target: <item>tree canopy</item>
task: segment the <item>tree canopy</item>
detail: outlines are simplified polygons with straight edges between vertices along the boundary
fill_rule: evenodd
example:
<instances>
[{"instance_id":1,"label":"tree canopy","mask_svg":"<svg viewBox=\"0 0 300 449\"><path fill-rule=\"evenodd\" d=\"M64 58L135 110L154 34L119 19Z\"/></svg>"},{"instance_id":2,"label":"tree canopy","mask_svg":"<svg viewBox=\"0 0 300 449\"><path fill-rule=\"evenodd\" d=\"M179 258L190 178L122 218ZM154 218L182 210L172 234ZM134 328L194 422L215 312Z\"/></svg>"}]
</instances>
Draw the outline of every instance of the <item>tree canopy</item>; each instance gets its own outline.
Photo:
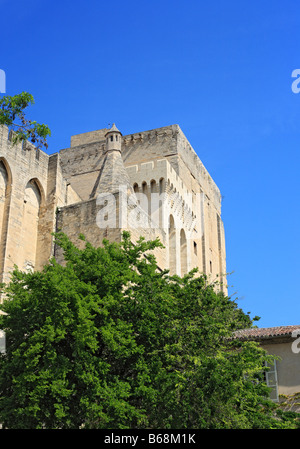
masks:
<instances>
[{"instance_id":1,"label":"tree canopy","mask_svg":"<svg viewBox=\"0 0 300 449\"><path fill-rule=\"evenodd\" d=\"M13 138L13 143L29 140L38 147L44 146L48 149L47 137L51 135L50 129L47 125L38 123L25 117L25 109L30 105L34 104L34 99L32 95L26 92L21 93L13 96L5 96L0 99L0 125L5 125L14 131Z\"/></svg>"},{"instance_id":2,"label":"tree canopy","mask_svg":"<svg viewBox=\"0 0 300 449\"><path fill-rule=\"evenodd\" d=\"M62 233L57 233L55 242L64 249L65 264L60 265L53 259L39 272L27 273L14 269L10 284L3 289L7 298L1 308L8 314L0 317L0 328L6 330L7 352L0 355L0 421L5 428L35 428L164 429L274 428L288 425L274 415L274 404L268 398L269 390L263 382L264 362L269 356L256 342L243 342L232 338L234 330L253 326L253 320L238 307L237 303L209 284L207 278L194 271L181 278L159 270L151 252L160 242L141 239L134 246L128 233L124 233L121 243L109 243L106 239L98 249L86 241L83 249L79 249ZM296 426L293 420L288 426Z\"/></svg>"}]
</instances>

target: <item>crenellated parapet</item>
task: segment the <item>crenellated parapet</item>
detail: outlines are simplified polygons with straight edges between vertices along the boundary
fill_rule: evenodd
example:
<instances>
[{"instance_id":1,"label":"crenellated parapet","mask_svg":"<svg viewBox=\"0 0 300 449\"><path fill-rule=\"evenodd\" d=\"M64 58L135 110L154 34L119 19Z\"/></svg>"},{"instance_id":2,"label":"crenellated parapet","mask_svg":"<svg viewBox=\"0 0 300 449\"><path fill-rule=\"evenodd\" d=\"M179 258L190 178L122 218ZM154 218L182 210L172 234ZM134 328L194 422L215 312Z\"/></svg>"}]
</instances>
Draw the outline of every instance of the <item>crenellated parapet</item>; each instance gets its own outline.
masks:
<instances>
[{"instance_id":1,"label":"crenellated parapet","mask_svg":"<svg viewBox=\"0 0 300 449\"><path fill-rule=\"evenodd\" d=\"M36 147L28 141L14 143L14 133L5 126L0 126L0 262L0 274L2 281L6 281L15 264L22 270L35 270L40 268L48 261L52 254L52 238L51 234L55 229L55 210L58 203L65 203L66 182L61 175L57 154L49 155Z\"/></svg>"},{"instance_id":2,"label":"crenellated parapet","mask_svg":"<svg viewBox=\"0 0 300 449\"><path fill-rule=\"evenodd\" d=\"M127 172L136 193L145 194L150 205L157 203L156 210L160 201L163 203L164 209L164 227L168 227L169 214L173 215L178 227L184 227L187 231L191 232L197 221L197 215L200 211L193 199L193 193L189 191L184 182L178 175L167 159L159 159L154 161L133 165L127 167Z\"/></svg>"},{"instance_id":3,"label":"crenellated parapet","mask_svg":"<svg viewBox=\"0 0 300 449\"><path fill-rule=\"evenodd\" d=\"M165 247L156 251L159 267L181 275L195 267L200 271L215 277L225 270L225 245L223 224L221 218L221 196L218 188L177 124L123 136L114 124L110 129L105 128L72 136L70 147L49 155L29 142L13 144L13 134L5 127L0 127L0 272L4 278L15 263L22 269L33 270L39 269L55 252L51 233L60 227L77 243L79 234L85 234L93 244L100 245L103 238L120 241L123 229L129 230L134 242L142 236L147 239L160 238Z\"/></svg>"}]
</instances>

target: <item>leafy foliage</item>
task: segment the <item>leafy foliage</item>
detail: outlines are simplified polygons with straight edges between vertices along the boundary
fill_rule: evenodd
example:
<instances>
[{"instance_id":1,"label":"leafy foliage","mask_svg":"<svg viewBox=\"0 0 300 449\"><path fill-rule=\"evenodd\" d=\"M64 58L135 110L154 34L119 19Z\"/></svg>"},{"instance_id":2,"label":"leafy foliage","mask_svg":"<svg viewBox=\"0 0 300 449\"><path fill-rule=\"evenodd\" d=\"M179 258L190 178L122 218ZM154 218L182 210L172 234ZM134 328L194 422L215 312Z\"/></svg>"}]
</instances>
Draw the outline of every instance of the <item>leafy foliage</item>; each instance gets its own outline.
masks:
<instances>
[{"instance_id":1,"label":"leafy foliage","mask_svg":"<svg viewBox=\"0 0 300 449\"><path fill-rule=\"evenodd\" d=\"M0 125L5 125L14 131L13 139L13 143L29 140L38 147L42 147L43 146L48 147L46 138L51 135L50 129L44 124L40 124L35 121L30 120L26 118L24 110L31 104L34 104L34 99L32 95L26 92L23 92L14 96L5 96L0 99Z\"/></svg>"},{"instance_id":2,"label":"leafy foliage","mask_svg":"<svg viewBox=\"0 0 300 449\"><path fill-rule=\"evenodd\" d=\"M231 299L215 291L214 286L208 284L206 278L193 272L182 278L159 271L151 251L161 243L157 241L147 242L142 239L135 245L131 243L129 233L124 233L122 243L110 243L104 239L103 247L95 248L87 241L82 251L74 246L64 234L58 233L55 241L63 248L66 262L63 267L52 260L41 272L25 273L15 269L11 282L5 290L7 298L2 308L8 315L0 317L0 327L6 331L7 351L0 357L0 420L5 428L153 428L271 428L297 426L289 421L274 417L274 404L267 399L268 389L262 381L264 361L269 357L255 342L242 342L230 337L236 329L252 326L252 321Z\"/></svg>"}]
</instances>

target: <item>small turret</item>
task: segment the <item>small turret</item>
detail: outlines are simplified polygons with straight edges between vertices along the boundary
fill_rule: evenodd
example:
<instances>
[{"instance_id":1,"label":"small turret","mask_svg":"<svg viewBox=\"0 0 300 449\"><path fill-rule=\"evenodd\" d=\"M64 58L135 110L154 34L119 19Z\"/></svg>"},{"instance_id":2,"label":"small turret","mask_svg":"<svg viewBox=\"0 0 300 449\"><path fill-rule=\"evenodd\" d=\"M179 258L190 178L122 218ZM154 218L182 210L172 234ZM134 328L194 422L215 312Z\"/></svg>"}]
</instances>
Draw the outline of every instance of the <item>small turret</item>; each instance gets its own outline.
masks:
<instances>
[{"instance_id":1,"label":"small turret","mask_svg":"<svg viewBox=\"0 0 300 449\"><path fill-rule=\"evenodd\" d=\"M106 139L106 152L111 151L117 151L121 152L121 142L122 134L117 128L115 124L113 124L111 128L112 129L109 129L105 135Z\"/></svg>"},{"instance_id":2,"label":"small turret","mask_svg":"<svg viewBox=\"0 0 300 449\"><path fill-rule=\"evenodd\" d=\"M131 195L133 191L128 174L123 162L121 152L122 135L115 125L114 123L111 128L105 133L106 143L104 155L101 168L99 166L99 176L91 194L92 197L102 193L115 193L119 192L121 187L126 189L127 193Z\"/></svg>"}]
</instances>

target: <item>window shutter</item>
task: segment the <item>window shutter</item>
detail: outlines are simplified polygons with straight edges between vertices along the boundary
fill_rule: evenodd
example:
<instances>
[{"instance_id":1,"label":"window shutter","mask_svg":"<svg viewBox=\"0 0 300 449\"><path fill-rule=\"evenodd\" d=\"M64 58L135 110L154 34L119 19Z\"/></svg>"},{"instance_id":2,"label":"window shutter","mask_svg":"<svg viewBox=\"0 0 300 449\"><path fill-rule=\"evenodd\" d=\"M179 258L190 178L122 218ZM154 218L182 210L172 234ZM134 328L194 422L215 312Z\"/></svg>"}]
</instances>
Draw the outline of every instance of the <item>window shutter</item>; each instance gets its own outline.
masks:
<instances>
[{"instance_id":1,"label":"window shutter","mask_svg":"<svg viewBox=\"0 0 300 449\"><path fill-rule=\"evenodd\" d=\"M278 382L277 377L276 360L274 359L272 364L266 362L266 366L270 369L265 373L266 375L266 383L268 387L272 388L271 392L270 393L270 397L274 402L278 402L279 398L278 397Z\"/></svg>"}]
</instances>

